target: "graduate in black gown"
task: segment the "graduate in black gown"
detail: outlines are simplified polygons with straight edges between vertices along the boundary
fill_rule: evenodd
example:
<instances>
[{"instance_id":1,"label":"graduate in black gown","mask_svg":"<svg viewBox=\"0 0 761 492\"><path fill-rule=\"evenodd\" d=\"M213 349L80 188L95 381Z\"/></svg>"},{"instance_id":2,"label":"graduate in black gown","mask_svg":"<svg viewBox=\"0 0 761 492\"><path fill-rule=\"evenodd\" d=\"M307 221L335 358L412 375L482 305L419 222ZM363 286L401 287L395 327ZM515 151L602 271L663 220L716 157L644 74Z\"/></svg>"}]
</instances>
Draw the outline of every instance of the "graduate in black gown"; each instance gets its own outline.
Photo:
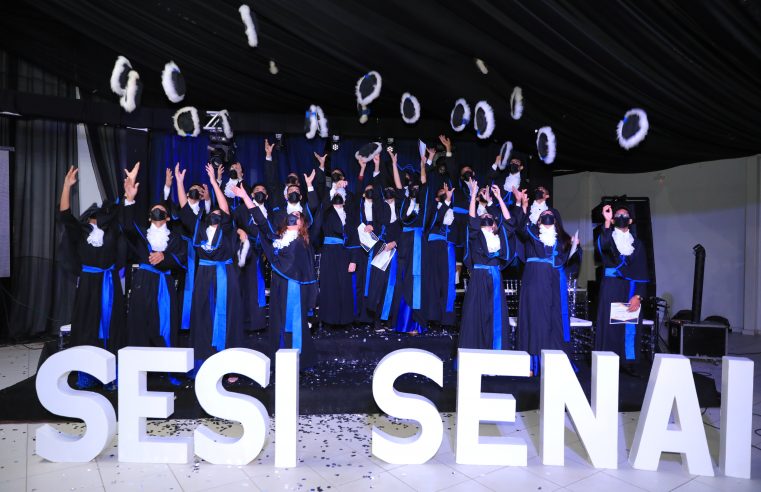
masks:
<instances>
[{"instance_id":1,"label":"graduate in black gown","mask_svg":"<svg viewBox=\"0 0 761 492\"><path fill-rule=\"evenodd\" d=\"M375 223L373 213L374 189L374 182L370 180L362 190L360 197L344 207L347 212L347 221L351 224L348 228L349 241L351 257L350 269L353 263L353 284L355 289L356 309L354 324L366 328L370 328L377 318L373 310L368 308L367 295L369 291L370 272L369 265L369 253L360 245L358 228L362 223L368 232L374 230ZM360 166L360 171L358 179L359 184L365 183L364 178L367 161L361 157L357 159Z\"/></svg>"},{"instance_id":2,"label":"graduate in black gown","mask_svg":"<svg viewBox=\"0 0 761 492\"><path fill-rule=\"evenodd\" d=\"M646 293L646 285L649 280L647 261L647 252L642 242L630 231L632 221L630 208L624 203L612 205L605 205L602 210L604 225L598 237L596 246L601 257L604 269L604 275L601 281L598 299L598 311L595 350L604 351L612 351L619 355L623 370L633 375L638 375L635 367L639 354L640 341L639 324L610 324L610 307L612 302L630 303L629 311L635 311L640 308L642 298Z\"/></svg>"},{"instance_id":3,"label":"graduate in black gown","mask_svg":"<svg viewBox=\"0 0 761 492\"><path fill-rule=\"evenodd\" d=\"M272 273L269 329L270 337L270 352L267 356L274 357L278 348L296 348L300 350L300 367L304 369L315 365L317 361L317 354L311 335L307 314L315 307L317 298L317 281L312 243L316 234L308 229L307 222L302 213L294 212L287 215L284 227L275 234L268 233L262 227L260 230L264 252L272 267ZM249 200L245 203L251 211L256 223L264 222L260 209L253 207ZM319 213L311 227L319 229L320 225ZM315 172L307 180L309 187Z\"/></svg>"},{"instance_id":4,"label":"graduate in black gown","mask_svg":"<svg viewBox=\"0 0 761 492\"><path fill-rule=\"evenodd\" d=\"M463 302L463 308L459 342L459 348L466 348L504 350L509 349L509 317L501 273L501 268L514 256L515 228L520 217L512 218L498 186L492 185L492 191L499 205L502 220L500 225L497 218L488 213L477 216L477 205L478 183L474 180L469 180L471 201L469 207L468 240L464 262L470 273L470 278Z\"/></svg>"},{"instance_id":5,"label":"graduate in black gown","mask_svg":"<svg viewBox=\"0 0 761 492\"><path fill-rule=\"evenodd\" d=\"M536 225L527 219L523 221L523 226L518 228L518 233L522 240L526 264L523 272L518 316L517 349L528 352L531 357L531 371L534 376L539 375L541 349L568 350L570 341L570 321L567 296L568 288L564 267L570 252L573 240L564 230L557 210L549 209L541 212ZM528 198L524 193L520 198L526 209Z\"/></svg>"},{"instance_id":6,"label":"graduate in black gown","mask_svg":"<svg viewBox=\"0 0 761 492\"><path fill-rule=\"evenodd\" d=\"M132 253L139 265L132 275L127 320L129 328L128 344L132 346L177 346L177 338L180 321L180 297L175 284L176 273L182 270L186 261L186 247L179 232L168 227L169 215L164 203L160 203L151 207L149 217L149 226L145 227L135 216L135 199L139 183L134 183L129 178L124 181L125 199L123 216L124 228Z\"/></svg>"},{"instance_id":7,"label":"graduate in black gown","mask_svg":"<svg viewBox=\"0 0 761 492\"><path fill-rule=\"evenodd\" d=\"M451 328L456 325L456 315L454 307L456 294L456 251L457 245L453 228L454 216L452 198L452 191L445 181L435 195L435 201L430 205L433 209L433 215L424 245L425 252L423 274L425 289L425 300L424 304L425 318L430 322Z\"/></svg>"},{"instance_id":8,"label":"graduate in black gown","mask_svg":"<svg viewBox=\"0 0 761 492\"><path fill-rule=\"evenodd\" d=\"M181 214L185 227L193 230L192 240L197 263L192 286L192 300L190 316L190 339L195 352L196 368L211 355L226 348L243 346L243 320L242 301L236 268L233 261L233 257L236 251L238 237L233 226L225 196L215 179L213 166L206 164L206 171L213 188L219 208L213 210L207 215L194 217L190 214ZM183 209L187 207L183 183L185 171L175 170L180 204Z\"/></svg>"},{"instance_id":9,"label":"graduate in black gown","mask_svg":"<svg viewBox=\"0 0 761 492\"><path fill-rule=\"evenodd\" d=\"M126 344L124 323L125 315L125 303L119 272L125 260L123 239L120 230L118 216L120 212L118 205L105 201L101 207L93 206L83 213L79 220L72 215L70 204L70 188L77 183L78 169L71 166L64 180L59 208L58 219L64 228L64 249L69 252L66 262L80 271L71 319L71 345L90 345L106 349L114 353ZM80 372L76 384L81 388L94 386L98 381L90 376Z\"/></svg>"}]
</instances>

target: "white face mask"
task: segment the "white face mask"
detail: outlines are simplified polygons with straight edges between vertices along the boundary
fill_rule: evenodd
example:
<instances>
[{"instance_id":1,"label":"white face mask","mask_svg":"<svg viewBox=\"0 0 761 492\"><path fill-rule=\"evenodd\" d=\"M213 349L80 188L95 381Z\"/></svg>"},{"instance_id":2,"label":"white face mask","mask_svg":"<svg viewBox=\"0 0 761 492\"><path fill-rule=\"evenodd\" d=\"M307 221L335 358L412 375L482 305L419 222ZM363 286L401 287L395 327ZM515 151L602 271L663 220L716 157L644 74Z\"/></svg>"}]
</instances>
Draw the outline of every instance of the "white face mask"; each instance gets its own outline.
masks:
<instances>
[{"instance_id":1,"label":"white face mask","mask_svg":"<svg viewBox=\"0 0 761 492\"><path fill-rule=\"evenodd\" d=\"M543 224L539 224L539 238L542 243L546 246L551 247L555 246L557 239L557 232L554 225L546 226Z\"/></svg>"}]
</instances>

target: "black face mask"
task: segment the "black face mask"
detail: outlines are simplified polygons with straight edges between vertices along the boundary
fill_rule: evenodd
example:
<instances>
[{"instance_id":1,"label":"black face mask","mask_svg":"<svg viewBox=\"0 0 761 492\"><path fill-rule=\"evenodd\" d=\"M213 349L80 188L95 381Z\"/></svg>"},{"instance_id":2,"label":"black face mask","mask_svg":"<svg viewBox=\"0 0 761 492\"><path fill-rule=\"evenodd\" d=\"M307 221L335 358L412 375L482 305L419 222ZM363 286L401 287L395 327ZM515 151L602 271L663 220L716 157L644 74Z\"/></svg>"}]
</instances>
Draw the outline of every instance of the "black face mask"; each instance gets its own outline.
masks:
<instances>
[{"instance_id":1,"label":"black face mask","mask_svg":"<svg viewBox=\"0 0 761 492\"><path fill-rule=\"evenodd\" d=\"M511 163L509 166L509 173L512 174L516 174L520 172L520 166L519 164Z\"/></svg>"},{"instance_id":2,"label":"black face mask","mask_svg":"<svg viewBox=\"0 0 761 492\"><path fill-rule=\"evenodd\" d=\"M461 177L462 181L467 182L471 179L474 178L475 174L471 171L467 171L461 175Z\"/></svg>"},{"instance_id":3,"label":"black face mask","mask_svg":"<svg viewBox=\"0 0 761 492\"><path fill-rule=\"evenodd\" d=\"M266 196L264 192L260 191L254 193L254 200L259 203L262 204L266 201Z\"/></svg>"},{"instance_id":4,"label":"black face mask","mask_svg":"<svg viewBox=\"0 0 761 492\"><path fill-rule=\"evenodd\" d=\"M555 219L554 215L550 214L545 214L540 216L539 221L541 224L546 225L554 225L555 223Z\"/></svg>"},{"instance_id":5,"label":"black face mask","mask_svg":"<svg viewBox=\"0 0 761 492\"><path fill-rule=\"evenodd\" d=\"M627 215L616 215L614 218L613 222L615 227L618 228L625 228L629 226L630 217Z\"/></svg>"},{"instance_id":6,"label":"black face mask","mask_svg":"<svg viewBox=\"0 0 761 492\"><path fill-rule=\"evenodd\" d=\"M191 189L188 193L188 198L195 200L199 200L200 198L200 193L198 189Z\"/></svg>"},{"instance_id":7,"label":"black face mask","mask_svg":"<svg viewBox=\"0 0 761 492\"><path fill-rule=\"evenodd\" d=\"M544 192L541 190L536 190L534 195L534 199L537 200L545 199L544 198Z\"/></svg>"},{"instance_id":8,"label":"black face mask","mask_svg":"<svg viewBox=\"0 0 761 492\"><path fill-rule=\"evenodd\" d=\"M238 175L237 170L233 169L230 169L229 171L229 175L230 179L238 179Z\"/></svg>"},{"instance_id":9,"label":"black face mask","mask_svg":"<svg viewBox=\"0 0 761 492\"><path fill-rule=\"evenodd\" d=\"M364 195L365 199L372 199L373 197L373 190L371 189L369 190L365 190Z\"/></svg>"},{"instance_id":10,"label":"black face mask","mask_svg":"<svg viewBox=\"0 0 761 492\"><path fill-rule=\"evenodd\" d=\"M211 214L208 219L210 225L218 225L222 222L222 218L221 214Z\"/></svg>"},{"instance_id":11,"label":"black face mask","mask_svg":"<svg viewBox=\"0 0 761 492\"><path fill-rule=\"evenodd\" d=\"M446 194L441 194L437 196L437 200L441 203L445 203L447 196Z\"/></svg>"},{"instance_id":12,"label":"black face mask","mask_svg":"<svg viewBox=\"0 0 761 492\"><path fill-rule=\"evenodd\" d=\"M161 221L167 219L167 214L164 210L156 208L154 208L150 213L149 217L153 221Z\"/></svg>"},{"instance_id":13,"label":"black face mask","mask_svg":"<svg viewBox=\"0 0 761 492\"><path fill-rule=\"evenodd\" d=\"M335 205L343 205L344 203L344 199L342 195L338 193L337 193L331 198L331 203Z\"/></svg>"},{"instance_id":14,"label":"black face mask","mask_svg":"<svg viewBox=\"0 0 761 492\"><path fill-rule=\"evenodd\" d=\"M492 227L495 223L493 218L491 217L484 217L480 219L481 228L482 227Z\"/></svg>"},{"instance_id":15,"label":"black face mask","mask_svg":"<svg viewBox=\"0 0 761 492\"><path fill-rule=\"evenodd\" d=\"M388 200L394 198L395 196L394 189L391 188L387 188L383 190L383 193L384 199Z\"/></svg>"},{"instance_id":16,"label":"black face mask","mask_svg":"<svg viewBox=\"0 0 761 492\"><path fill-rule=\"evenodd\" d=\"M446 174L447 174L447 170L446 166L438 166L438 173L443 175Z\"/></svg>"},{"instance_id":17,"label":"black face mask","mask_svg":"<svg viewBox=\"0 0 761 492\"><path fill-rule=\"evenodd\" d=\"M341 181L345 178L339 173L333 173L331 176L333 183Z\"/></svg>"},{"instance_id":18,"label":"black face mask","mask_svg":"<svg viewBox=\"0 0 761 492\"><path fill-rule=\"evenodd\" d=\"M297 192L290 192L288 195L288 202L292 204L296 204L300 202L301 198L301 195Z\"/></svg>"}]
</instances>

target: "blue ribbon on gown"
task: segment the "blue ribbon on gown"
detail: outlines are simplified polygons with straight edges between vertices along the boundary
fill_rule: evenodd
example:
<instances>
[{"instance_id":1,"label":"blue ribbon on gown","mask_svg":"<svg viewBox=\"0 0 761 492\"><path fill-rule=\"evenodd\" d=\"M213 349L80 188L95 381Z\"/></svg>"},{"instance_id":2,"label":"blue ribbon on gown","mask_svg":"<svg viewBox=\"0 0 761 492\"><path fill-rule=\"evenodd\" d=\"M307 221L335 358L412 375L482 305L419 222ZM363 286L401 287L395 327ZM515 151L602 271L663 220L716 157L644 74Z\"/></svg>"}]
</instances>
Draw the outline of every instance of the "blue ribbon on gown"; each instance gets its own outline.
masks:
<instances>
[{"instance_id":1,"label":"blue ribbon on gown","mask_svg":"<svg viewBox=\"0 0 761 492\"><path fill-rule=\"evenodd\" d=\"M157 297L159 320L159 333L164 340L167 347L171 347L171 304L170 295L167 283L167 277L172 272L168 271L162 271L149 264L141 263L139 269L151 272L160 276L159 281Z\"/></svg>"},{"instance_id":2,"label":"blue ribbon on gown","mask_svg":"<svg viewBox=\"0 0 761 492\"><path fill-rule=\"evenodd\" d=\"M412 268L413 284L412 309L417 310L421 309L421 290L422 268L422 245L423 227L404 227L402 232L413 232L413 255Z\"/></svg>"},{"instance_id":3,"label":"blue ribbon on gown","mask_svg":"<svg viewBox=\"0 0 761 492\"><path fill-rule=\"evenodd\" d=\"M397 273L398 252L395 252L389 267L390 268L388 284L386 290L382 311L381 316L382 321L388 320L393 299Z\"/></svg>"},{"instance_id":4,"label":"blue ribbon on gown","mask_svg":"<svg viewBox=\"0 0 761 492\"><path fill-rule=\"evenodd\" d=\"M559 274L559 280L561 312L563 327L563 338L565 342L570 342L570 322L568 310L568 290L566 274L562 265L556 266L554 263L554 257L557 253L553 247L553 256L550 258L531 257L526 260L527 263L545 263L558 270Z\"/></svg>"},{"instance_id":5,"label":"blue ribbon on gown","mask_svg":"<svg viewBox=\"0 0 761 492\"><path fill-rule=\"evenodd\" d=\"M187 241L187 259L188 263L183 294L183 300L181 324L181 330L187 330L190 328L190 319L192 300L192 296L196 266L195 263L195 250L192 239L183 236L183 239Z\"/></svg>"},{"instance_id":6,"label":"blue ribbon on gown","mask_svg":"<svg viewBox=\"0 0 761 492\"><path fill-rule=\"evenodd\" d=\"M636 360L636 350L635 346L636 338L636 324L628 323L625 326L624 349L626 360ZM605 277L621 278L629 281L629 288L628 299L631 299L634 295L636 291L636 286L637 282L646 283L647 281L631 279L621 274L620 269L625 264L625 260L622 259L622 263L614 268L605 268Z\"/></svg>"},{"instance_id":7,"label":"blue ribbon on gown","mask_svg":"<svg viewBox=\"0 0 761 492\"><path fill-rule=\"evenodd\" d=\"M272 270L287 281L286 312L284 332L292 334L292 348L301 350L302 346L302 331L303 327L302 318L301 295L301 286L313 284L318 280L304 281L298 281L287 276L280 271L272 264ZM284 345L281 337L281 346Z\"/></svg>"},{"instance_id":8,"label":"blue ribbon on gown","mask_svg":"<svg viewBox=\"0 0 761 492\"><path fill-rule=\"evenodd\" d=\"M502 318L501 289L501 276L499 267L481 264L473 264L474 269L486 270L491 275L492 281L493 327L493 341L492 348L495 350L502 350Z\"/></svg>"},{"instance_id":9,"label":"blue ribbon on gown","mask_svg":"<svg viewBox=\"0 0 761 492\"><path fill-rule=\"evenodd\" d=\"M211 266L215 267L216 273L216 292L213 319L212 345L217 351L221 351L225 349L226 341L227 315L227 275L226 266L232 264L232 259L228 259L223 261L215 261L204 259L199 259L199 266Z\"/></svg>"},{"instance_id":10,"label":"blue ribbon on gown","mask_svg":"<svg viewBox=\"0 0 761 492\"><path fill-rule=\"evenodd\" d=\"M99 326L99 338L106 341L109 337L110 323L112 313L113 299L114 294L112 272L116 265L112 265L105 269L87 265L82 265L82 272L94 274L103 273L101 292L101 314Z\"/></svg>"}]
</instances>

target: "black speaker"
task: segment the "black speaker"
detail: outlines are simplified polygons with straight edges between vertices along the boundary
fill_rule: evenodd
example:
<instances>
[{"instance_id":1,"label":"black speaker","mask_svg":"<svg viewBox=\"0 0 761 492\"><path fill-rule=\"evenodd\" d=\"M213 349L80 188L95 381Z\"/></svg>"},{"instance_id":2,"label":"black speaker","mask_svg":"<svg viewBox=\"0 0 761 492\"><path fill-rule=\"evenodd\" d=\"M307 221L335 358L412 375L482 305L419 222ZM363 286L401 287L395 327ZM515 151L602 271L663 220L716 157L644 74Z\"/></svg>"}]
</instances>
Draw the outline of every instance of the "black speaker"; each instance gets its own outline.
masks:
<instances>
[{"instance_id":1,"label":"black speaker","mask_svg":"<svg viewBox=\"0 0 761 492\"><path fill-rule=\"evenodd\" d=\"M727 354L727 346L728 328L725 324L708 322L694 323L689 321L672 319L669 323L669 352L691 357L708 358L721 358Z\"/></svg>"}]
</instances>

